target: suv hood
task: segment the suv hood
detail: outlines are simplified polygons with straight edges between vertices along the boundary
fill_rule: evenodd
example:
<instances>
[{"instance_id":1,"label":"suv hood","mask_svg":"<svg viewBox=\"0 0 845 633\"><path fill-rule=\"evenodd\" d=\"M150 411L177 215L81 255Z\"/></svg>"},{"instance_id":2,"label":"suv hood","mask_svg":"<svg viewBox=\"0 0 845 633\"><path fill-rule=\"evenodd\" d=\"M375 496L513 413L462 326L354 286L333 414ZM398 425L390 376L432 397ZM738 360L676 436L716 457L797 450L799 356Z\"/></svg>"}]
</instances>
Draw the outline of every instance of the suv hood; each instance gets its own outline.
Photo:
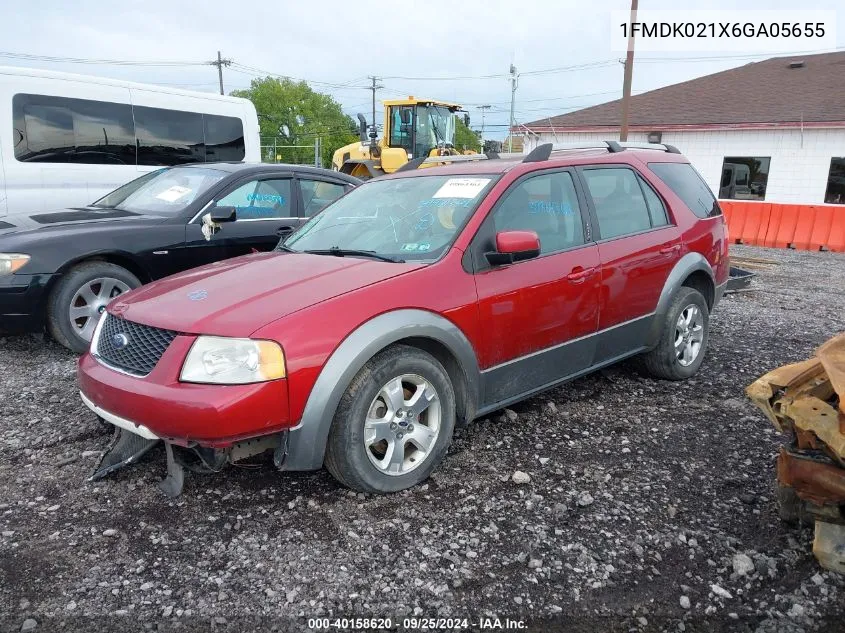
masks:
<instances>
[{"instance_id":1,"label":"suv hood","mask_svg":"<svg viewBox=\"0 0 845 633\"><path fill-rule=\"evenodd\" d=\"M355 257L272 252L248 255L218 262L168 277L121 296L109 305L109 312L135 322L185 333L245 337L271 322L302 309L348 292L413 270L424 265L417 263L392 263Z\"/></svg>"}]
</instances>

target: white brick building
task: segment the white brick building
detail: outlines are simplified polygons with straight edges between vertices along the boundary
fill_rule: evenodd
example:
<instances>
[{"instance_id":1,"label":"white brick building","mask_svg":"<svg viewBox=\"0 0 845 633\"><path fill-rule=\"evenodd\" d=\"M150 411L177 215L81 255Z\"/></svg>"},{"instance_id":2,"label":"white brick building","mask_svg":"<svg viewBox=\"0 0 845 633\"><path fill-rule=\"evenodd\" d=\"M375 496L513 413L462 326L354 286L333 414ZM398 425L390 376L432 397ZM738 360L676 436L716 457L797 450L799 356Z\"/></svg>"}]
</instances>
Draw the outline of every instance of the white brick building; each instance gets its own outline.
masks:
<instances>
[{"instance_id":1,"label":"white brick building","mask_svg":"<svg viewBox=\"0 0 845 633\"><path fill-rule=\"evenodd\" d=\"M631 100L629 141L659 140L677 146L702 174L712 189L722 198L811 205L827 203L845 205L845 52L789 58L775 58L634 96ZM526 134L525 152L544 142L560 143L619 139L620 100L526 124L533 134Z\"/></svg>"}]
</instances>

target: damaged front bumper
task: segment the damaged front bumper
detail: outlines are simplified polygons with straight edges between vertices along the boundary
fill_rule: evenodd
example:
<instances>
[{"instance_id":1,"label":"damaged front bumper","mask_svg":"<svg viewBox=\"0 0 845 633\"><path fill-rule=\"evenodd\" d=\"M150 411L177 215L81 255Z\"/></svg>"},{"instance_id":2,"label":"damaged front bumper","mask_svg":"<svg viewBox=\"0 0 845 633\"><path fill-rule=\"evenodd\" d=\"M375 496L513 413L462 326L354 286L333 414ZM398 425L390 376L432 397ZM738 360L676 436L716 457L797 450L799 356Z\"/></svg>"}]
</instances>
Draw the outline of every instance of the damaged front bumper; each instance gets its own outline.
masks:
<instances>
[{"instance_id":1,"label":"damaged front bumper","mask_svg":"<svg viewBox=\"0 0 845 633\"><path fill-rule=\"evenodd\" d=\"M161 441L165 445L167 474L157 487L169 497L174 498L181 494L184 483L184 468L199 473L220 472L227 464L237 463L250 457L272 450L275 466L282 470L287 456L287 432L275 433L237 442L224 449L202 446L195 442L180 446L159 437L147 427L102 409L80 392L81 399L99 418L115 426L114 436L88 480L96 481L123 467L137 462Z\"/></svg>"},{"instance_id":2,"label":"damaged front bumper","mask_svg":"<svg viewBox=\"0 0 845 633\"><path fill-rule=\"evenodd\" d=\"M798 520L804 515L816 520L816 537L814 552L821 563L829 569L845 574L845 397L845 333L829 340L818 349L815 357L806 361L784 366L766 374L750 385L746 391L751 400L763 411L776 428L787 436L787 441L781 449L777 462L777 474L782 517L788 520Z\"/></svg>"}]
</instances>

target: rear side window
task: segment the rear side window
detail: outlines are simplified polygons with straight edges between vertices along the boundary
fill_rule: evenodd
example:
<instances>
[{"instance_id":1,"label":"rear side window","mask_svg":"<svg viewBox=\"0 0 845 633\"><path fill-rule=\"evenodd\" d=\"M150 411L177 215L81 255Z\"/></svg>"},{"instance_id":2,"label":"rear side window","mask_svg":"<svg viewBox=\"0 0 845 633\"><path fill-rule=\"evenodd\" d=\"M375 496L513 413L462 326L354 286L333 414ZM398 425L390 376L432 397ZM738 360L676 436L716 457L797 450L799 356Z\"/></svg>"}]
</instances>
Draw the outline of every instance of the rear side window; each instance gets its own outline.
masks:
<instances>
[{"instance_id":1,"label":"rear side window","mask_svg":"<svg viewBox=\"0 0 845 633\"><path fill-rule=\"evenodd\" d=\"M344 186L339 184L324 181L304 179L300 179L299 182L303 200L304 216L309 217L316 214L335 200L343 195L346 190Z\"/></svg>"},{"instance_id":2,"label":"rear side window","mask_svg":"<svg viewBox=\"0 0 845 633\"><path fill-rule=\"evenodd\" d=\"M704 218L721 215L721 211L713 194L705 182L689 163L647 163L650 169L677 195L696 216Z\"/></svg>"},{"instance_id":3,"label":"rear side window","mask_svg":"<svg viewBox=\"0 0 845 633\"><path fill-rule=\"evenodd\" d=\"M585 169L583 173L584 179L593 201L599 225L600 239L610 239L651 229L652 225L648 208L638 178L632 170L627 168L604 168L600 169Z\"/></svg>"}]
</instances>

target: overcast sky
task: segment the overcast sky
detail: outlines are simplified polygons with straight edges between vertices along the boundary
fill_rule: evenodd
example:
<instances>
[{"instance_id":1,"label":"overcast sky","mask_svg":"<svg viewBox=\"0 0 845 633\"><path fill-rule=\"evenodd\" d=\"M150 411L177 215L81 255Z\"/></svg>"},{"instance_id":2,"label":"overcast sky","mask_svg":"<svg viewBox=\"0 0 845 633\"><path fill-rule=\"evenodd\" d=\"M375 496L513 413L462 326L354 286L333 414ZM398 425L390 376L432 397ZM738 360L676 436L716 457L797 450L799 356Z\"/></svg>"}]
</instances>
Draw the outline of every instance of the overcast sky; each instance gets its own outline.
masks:
<instances>
[{"instance_id":1,"label":"overcast sky","mask_svg":"<svg viewBox=\"0 0 845 633\"><path fill-rule=\"evenodd\" d=\"M86 64L23 60L0 56L0 65L18 65L113 77L204 91L217 91L217 68L198 64L216 57L217 50L243 67L224 68L225 91L246 87L259 71L309 80L314 88L334 95L348 113L364 111L370 119L370 92L361 87L369 84L368 75L383 77L378 97L387 99L411 94L459 102L470 112L473 128L481 125L480 104L492 105L485 118L487 137L502 138L508 119L510 84L506 77L478 77L507 74L511 62L522 72L592 64L591 68L521 76L516 95L516 120L527 122L621 97L623 67L618 61L624 54L610 49L610 11L630 8L629 0L572 1L566 0L359 0L273 1L237 0L111 2L93 0L43 1L16 4L14 13L6 10L0 23L0 50L7 53L110 60L185 62L175 66ZM736 52L713 50L706 53L641 53L635 60L632 89L637 93L766 58L762 56L740 58ZM838 9L837 47L845 47L845 9L841 0L744 0L742 9ZM736 1L640 0L640 9L738 8ZM699 59L721 55L732 57L723 59Z\"/></svg>"}]
</instances>

